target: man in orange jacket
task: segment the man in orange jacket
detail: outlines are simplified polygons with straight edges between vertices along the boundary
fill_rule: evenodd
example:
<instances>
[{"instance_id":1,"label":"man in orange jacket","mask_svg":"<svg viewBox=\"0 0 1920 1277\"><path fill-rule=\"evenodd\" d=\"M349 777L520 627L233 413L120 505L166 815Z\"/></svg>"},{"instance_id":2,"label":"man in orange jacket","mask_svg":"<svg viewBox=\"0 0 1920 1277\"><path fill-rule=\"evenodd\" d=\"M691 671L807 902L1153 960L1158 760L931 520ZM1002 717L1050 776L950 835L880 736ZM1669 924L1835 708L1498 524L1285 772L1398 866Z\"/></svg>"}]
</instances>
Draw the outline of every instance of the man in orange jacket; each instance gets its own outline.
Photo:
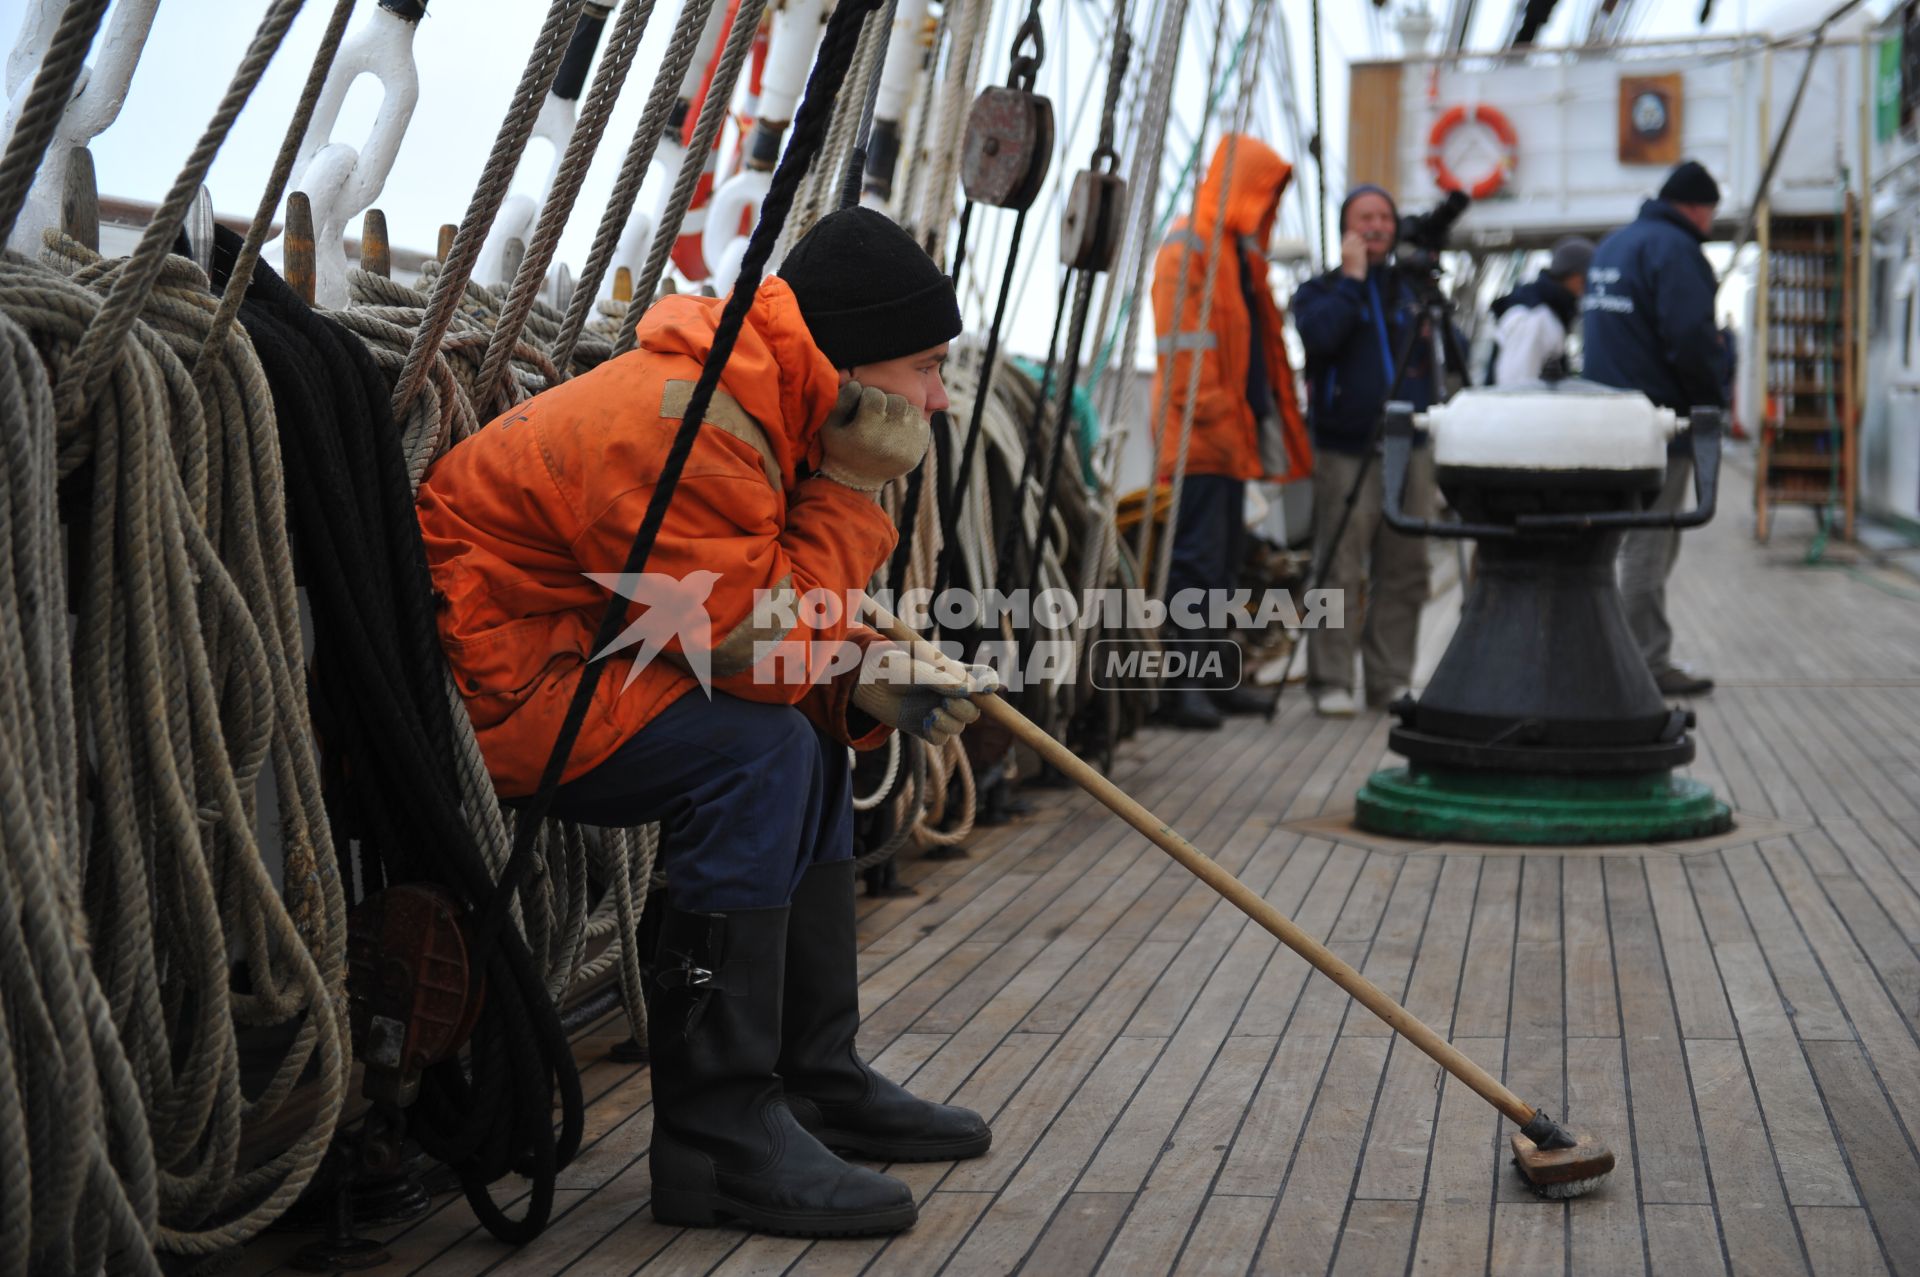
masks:
<instances>
[{"instance_id":1,"label":"man in orange jacket","mask_svg":"<svg viewBox=\"0 0 1920 1277\"><path fill-rule=\"evenodd\" d=\"M1219 143L1196 200L1196 218L1176 223L1156 258L1152 297L1160 352L1153 391L1155 404L1169 403L1161 431L1160 482L1169 482L1178 464L1183 420L1191 406L1185 473L1167 583L1168 601L1189 651L1207 632L1180 625L1182 592L1232 591L1237 580L1246 541L1246 483L1251 480L1286 482L1310 473L1311 454L1283 335L1283 316L1267 284L1267 246L1292 170L1270 147L1247 135L1228 135ZM1165 716L1175 726L1209 729L1221 726L1223 713L1265 712L1268 702L1245 687L1190 688L1172 693ZM1208 258L1219 216L1220 250L1208 312L1202 314ZM1196 384L1191 361L1200 360Z\"/></svg>"},{"instance_id":2,"label":"man in orange jacket","mask_svg":"<svg viewBox=\"0 0 1920 1277\"><path fill-rule=\"evenodd\" d=\"M660 820L668 896L649 989L655 1125L650 1153L654 1217L676 1226L735 1222L788 1233L839 1235L900 1230L915 1221L914 1194L898 1179L844 1163L831 1148L886 1162L978 1156L991 1134L977 1113L918 1100L858 1058L849 746L870 749L896 728L941 744L980 713L972 698L994 688L991 671L917 662L834 605L868 582L898 539L876 493L920 462L929 441L928 414L947 407L941 364L962 323L951 283L911 238L880 214L854 208L822 218L757 292L639 581L618 576L710 349L723 302L681 295L657 303L638 326L637 349L528 401L455 447L432 468L417 498L445 649L499 793L511 799L534 791L613 585L634 600L639 652L611 657L557 793L554 815L612 827Z\"/></svg>"}]
</instances>

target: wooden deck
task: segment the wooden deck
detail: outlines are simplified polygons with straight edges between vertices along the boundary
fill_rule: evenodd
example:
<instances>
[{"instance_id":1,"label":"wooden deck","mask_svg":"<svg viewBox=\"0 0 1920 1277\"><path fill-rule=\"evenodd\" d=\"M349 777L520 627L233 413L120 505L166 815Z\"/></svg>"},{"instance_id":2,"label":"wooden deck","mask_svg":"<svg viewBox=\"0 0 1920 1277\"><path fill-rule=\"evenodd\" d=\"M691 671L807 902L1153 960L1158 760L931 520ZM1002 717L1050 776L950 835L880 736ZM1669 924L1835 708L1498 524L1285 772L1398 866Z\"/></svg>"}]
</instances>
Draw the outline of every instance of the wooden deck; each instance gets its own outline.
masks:
<instances>
[{"instance_id":1,"label":"wooden deck","mask_svg":"<svg viewBox=\"0 0 1920 1277\"><path fill-rule=\"evenodd\" d=\"M586 1150L564 1174L554 1225L517 1253L486 1238L458 1197L388 1239L395 1273L1144 1273L1853 1274L1920 1271L1920 602L1911 579L1798 564L1806 532L1789 521L1759 548L1737 500L1713 528L1689 537L1672 590L1682 654L1721 679L1700 709L1698 776L1781 835L1701 854L1395 854L1307 835L1287 823L1340 808L1384 755L1384 718L1318 721L1295 692L1275 725L1239 720L1217 738L1151 733L1128 744L1118 768L1123 785L1527 1096L1604 1137L1621 1163L1601 1192L1567 1205L1534 1199L1506 1162L1494 1113L1147 844L1077 794L1035 793L1036 814L978 837L967 860L910 863L915 897L863 903L864 1048L924 1095L971 1105L992 1117L996 1147L979 1161L897 1168L923 1202L919 1226L894 1240L817 1242L660 1228L647 1211L648 1076L604 1059L608 1035L582 1045L591 1104ZM243 1272L270 1272L304 1239L273 1234L252 1246ZM1457 597L1436 599L1423 649L1429 662L1443 644Z\"/></svg>"}]
</instances>

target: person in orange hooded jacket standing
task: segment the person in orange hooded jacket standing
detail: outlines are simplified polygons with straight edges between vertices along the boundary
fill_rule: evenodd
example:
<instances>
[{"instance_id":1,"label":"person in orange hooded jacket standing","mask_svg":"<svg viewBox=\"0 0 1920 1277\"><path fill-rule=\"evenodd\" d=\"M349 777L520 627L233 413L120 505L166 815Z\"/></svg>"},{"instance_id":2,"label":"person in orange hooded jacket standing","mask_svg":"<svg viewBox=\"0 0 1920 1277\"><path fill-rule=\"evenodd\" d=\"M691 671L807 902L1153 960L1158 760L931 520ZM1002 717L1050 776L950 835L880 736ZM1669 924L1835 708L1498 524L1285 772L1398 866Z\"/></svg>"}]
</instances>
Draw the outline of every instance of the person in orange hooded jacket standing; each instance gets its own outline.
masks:
<instances>
[{"instance_id":1,"label":"person in orange hooded jacket standing","mask_svg":"<svg viewBox=\"0 0 1920 1277\"><path fill-rule=\"evenodd\" d=\"M1246 541L1245 503L1247 481L1287 482L1310 473L1311 452L1283 334L1284 318L1267 284L1267 246L1293 169L1271 148L1249 135L1229 135L1220 141L1196 199L1197 219L1176 222L1156 258L1152 295L1159 345L1153 403L1169 405L1160 423L1160 482L1170 481L1177 465L1194 358L1200 361L1186 448L1186 466L1167 582L1170 619L1188 646L1201 640L1206 622L1204 604L1198 617L1179 604L1184 591L1231 591L1236 583ZM1164 717L1176 726L1208 729L1221 727L1223 713L1265 713L1268 701L1244 687L1192 687L1172 693ZM1208 311L1201 313L1215 216L1222 217L1220 254Z\"/></svg>"},{"instance_id":2,"label":"person in orange hooded jacket standing","mask_svg":"<svg viewBox=\"0 0 1920 1277\"><path fill-rule=\"evenodd\" d=\"M979 1156L991 1134L977 1113L920 1100L872 1070L854 1050L859 1017L855 964L850 747L871 749L896 728L941 744L979 715L973 699L995 687L991 670L915 661L835 605L868 582L898 540L877 491L918 464L929 443L928 415L947 407L940 367L962 324L951 282L911 238L880 214L857 208L828 215L795 244L778 277L760 285L639 580L619 576L712 343L723 302L686 295L662 299L639 324L637 349L527 401L449 451L429 472L417 498L445 651L499 793L510 801L534 792L613 587L639 605L600 684L555 798L553 815L608 827L660 821L667 896L649 990L655 1125L650 1153L654 1217L674 1226L730 1222L787 1233L833 1235L898 1231L915 1222L915 1197L901 1180L843 1162L834 1149L886 1162Z\"/></svg>"}]
</instances>

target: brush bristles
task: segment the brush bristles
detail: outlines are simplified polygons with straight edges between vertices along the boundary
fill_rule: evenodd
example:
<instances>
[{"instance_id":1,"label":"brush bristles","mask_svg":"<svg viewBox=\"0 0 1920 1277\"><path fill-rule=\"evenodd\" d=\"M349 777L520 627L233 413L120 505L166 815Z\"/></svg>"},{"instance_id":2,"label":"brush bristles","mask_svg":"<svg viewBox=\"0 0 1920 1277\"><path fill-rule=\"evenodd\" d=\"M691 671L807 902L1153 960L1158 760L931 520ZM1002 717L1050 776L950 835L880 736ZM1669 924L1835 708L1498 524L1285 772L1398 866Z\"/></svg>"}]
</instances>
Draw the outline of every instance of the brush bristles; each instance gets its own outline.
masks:
<instances>
[{"instance_id":1,"label":"brush bristles","mask_svg":"<svg viewBox=\"0 0 1920 1277\"><path fill-rule=\"evenodd\" d=\"M1530 1186L1542 1197L1558 1200L1570 1199L1585 1195L1600 1186L1607 1178L1606 1173L1585 1179Z\"/></svg>"}]
</instances>

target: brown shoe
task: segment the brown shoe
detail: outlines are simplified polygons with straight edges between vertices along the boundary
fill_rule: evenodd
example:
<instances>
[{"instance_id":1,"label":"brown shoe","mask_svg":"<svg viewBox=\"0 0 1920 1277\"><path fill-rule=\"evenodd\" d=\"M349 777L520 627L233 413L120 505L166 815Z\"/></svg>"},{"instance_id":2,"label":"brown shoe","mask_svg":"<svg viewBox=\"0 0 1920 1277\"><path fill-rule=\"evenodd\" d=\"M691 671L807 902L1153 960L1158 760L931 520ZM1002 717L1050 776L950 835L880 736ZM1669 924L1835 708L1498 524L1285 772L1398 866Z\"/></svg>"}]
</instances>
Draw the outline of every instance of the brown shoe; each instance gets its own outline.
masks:
<instances>
[{"instance_id":1,"label":"brown shoe","mask_svg":"<svg viewBox=\"0 0 1920 1277\"><path fill-rule=\"evenodd\" d=\"M1714 682L1711 678L1694 674L1678 667L1674 667L1655 675L1656 685L1663 695L1684 697L1706 695L1714 689Z\"/></svg>"}]
</instances>

